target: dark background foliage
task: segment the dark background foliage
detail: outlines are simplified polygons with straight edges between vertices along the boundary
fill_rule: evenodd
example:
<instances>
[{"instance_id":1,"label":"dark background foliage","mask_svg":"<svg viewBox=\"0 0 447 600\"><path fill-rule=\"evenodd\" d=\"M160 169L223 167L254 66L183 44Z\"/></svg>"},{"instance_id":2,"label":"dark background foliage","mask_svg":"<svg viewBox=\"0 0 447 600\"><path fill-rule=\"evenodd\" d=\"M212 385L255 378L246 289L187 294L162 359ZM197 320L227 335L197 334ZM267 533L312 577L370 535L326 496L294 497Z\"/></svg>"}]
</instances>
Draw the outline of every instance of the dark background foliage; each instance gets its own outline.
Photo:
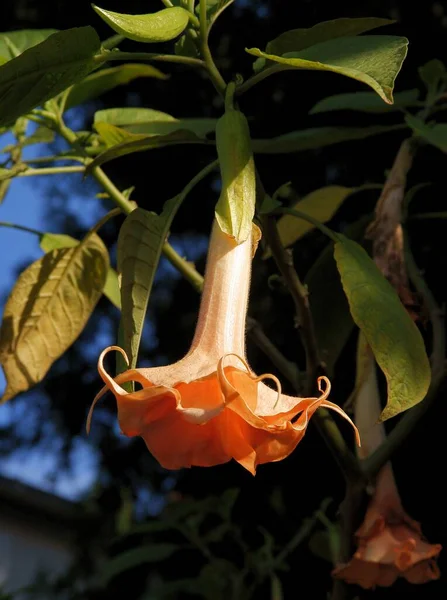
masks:
<instances>
[{"instance_id":1,"label":"dark background foliage","mask_svg":"<svg viewBox=\"0 0 447 600\"><path fill-rule=\"evenodd\" d=\"M334 519L344 492L344 482L331 455L312 423L297 450L283 462L260 467L255 479L234 462L211 469L192 469L173 474L163 471L149 455L140 439L129 440L116 436L114 404L109 397L97 408L90 443L100 450L101 470L93 500L101 512L101 522L94 534L82 537L81 546L95 538L91 553L101 544L112 553L125 546L108 546L124 487L140 502L136 505L140 515L146 514L142 489L173 499L172 487L179 494L198 499L232 488L241 490L232 519L251 548L263 545L262 529L269 531L280 549L326 496L333 498L328 514ZM334 3L277 0L246 2L235 2L214 27L210 42L218 66L227 78L237 72L250 76L252 59L243 48L262 47L281 31L339 17L379 16L396 19L397 23L379 32L406 36L410 39L409 54L396 84L396 91L421 87L416 68L431 58L446 60L447 3L371 0ZM86 347L101 332L108 331L111 344L119 317L103 299L78 342L55 365L40 389L39 402L26 405L34 423L32 436L17 424L13 431L3 432L2 449L6 454L26 445L32 448L46 440L45 422L54 421L62 443L60 468L70 467L72 439L84 435L85 416L99 385L95 361ZM242 98L241 107L250 119L253 137L268 137L296 129L325 125L357 126L401 122L399 113L381 116L341 112L311 116L307 113L316 101L331 94L363 89L360 84L329 73L287 72L265 80ZM360 141L297 154L257 157L257 164L266 189L271 192L289 180L300 195L331 183L353 186L369 182L382 183L405 134L394 132ZM396 454L394 465L405 508L422 526L428 540L447 545L446 496L444 482L444 424L446 420L445 386L424 420ZM120 188L136 187L134 198L143 208L159 211L164 201L180 191L189 179L213 157L211 149L177 147L128 156L105 167ZM200 74L175 66L161 69L172 74L168 81L140 80L102 96L101 101L84 107L87 126L98 107L138 105L163 110L177 117L219 116L222 108L210 83ZM151 302L149 317L155 336L145 341L141 361L174 361L187 349L195 322L198 300L195 292L162 263ZM271 338L289 359L302 361L302 349L293 322L293 306L288 296L275 286L268 286L268 277L276 272L273 263L256 257L250 309ZM111 34L85 1L39 0L2 0L2 30L47 27L63 28L92 24L103 39ZM445 221L425 220L410 225L411 243L416 260L441 305L446 301L443 281L446 270ZM323 599L331 586L330 565L312 554L305 542L289 558L290 570L280 574L286 600L297 597ZM445 194L445 155L430 146L419 152L408 183L431 182L414 200L413 212L443 210ZM209 179L188 198L174 223L172 235L186 244L208 234L217 194ZM119 577L106 592L86 592L88 598L137 598L147 575L147 567ZM334 401L344 404L354 384L354 338L336 365ZM401 594L408 598L443 598L447 592L443 579L420 588L400 581L393 588L375 591L376 597L386 600ZM194 576L205 562L199 552L174 554L158 571L167 578ZM55 179L55 189L49 190L48 221L54 228L54 213L62 230L75 235L81 229L74 216L64 217L63 205L70 188L60 189ZM332 224L338 229L373 210L378 193L370 191L349 199ZM320 233L311 233L294 248L297 271L303 278L326 243ZM160 4L154 0L125 2L102 0L102 8L135 13L156 10ZM259 350L249 342L248 357L257 372L272 368ZM221 557L239 564L243 558L225 538L218 547ZM118 218L103 231L109 247L113 248L120 222ZM268 597L268 585L259 588L254 598ZM357 597L368 598L373 594L356 589ZM446 560L441 553L440 570L447 570ZM204 256L197 260L197 267L203 270ZM89 560L79 567L88 571Z\"/></svg>"}]
</instances>

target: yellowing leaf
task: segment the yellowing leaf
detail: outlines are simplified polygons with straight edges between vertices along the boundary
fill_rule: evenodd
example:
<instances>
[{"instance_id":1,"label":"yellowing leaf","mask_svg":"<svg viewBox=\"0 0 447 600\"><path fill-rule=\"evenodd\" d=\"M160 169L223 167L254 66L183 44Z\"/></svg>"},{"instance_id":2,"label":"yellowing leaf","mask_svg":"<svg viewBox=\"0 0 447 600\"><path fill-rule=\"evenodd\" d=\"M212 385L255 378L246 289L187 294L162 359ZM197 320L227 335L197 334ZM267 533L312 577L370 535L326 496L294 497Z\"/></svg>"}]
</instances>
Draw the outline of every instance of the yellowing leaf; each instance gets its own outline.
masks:
<instances>
[{"instance_id":1,"label":"yellowing leaf","mask_svg":"<svg viewBox=\"0 0 447 600\"><path fill-rule=\"evenodd\" d=\"M384 101L391 104L393 100L393 88L395 79L400 70L407 53L408 40L402 37L390 36L363 36L359 37L344 37L319 43L299 51L288 52L280 56L263 52L257 48L247 49L249 54L277 63L274 67L266 67L274 72L281 70L296 69L331 71L360 81L368 85L377 92Z\"/></svg>"},{"instance_id":2,"label":"yellowing leaf","mask_svg":"<svg viewBox=\"0 0 447 600\"><path fill-rule=\"evenodd\" d=\"M395 290L383 276L373 261L361 246L342 235L338 235L339 240L335 245L334 253L344 290L347 297L353 319L364 335L373 352L377 362L386 376L388 388L388 398L386 406L381 415L382 421L392 417L420 402L425 396L429 387L431 378L430 366L421 334L403 306Z\"/></svg>"},{"instance_id":3,"label":"yellowing leaf","mask_svg":"<svg viewBox=\"0 0 447 600\"><path fill-rule=\"evenodd\" d=\"M357 188L349 188L336 185L332 185L321 188L310 193L291 207L314 218L319 222L324 223L330 220L341 205L349 195L357 191ZM287 247L292 245L309 231L314 229L314 225L308 222L290 215L284 215L278 221L278 231L283 245Z\"/></svg>"},{"instance_id":4,"label":"yellowing leaf","mask_svg":"<svg viewBox=\"0 0 447 600\"><path fill-rule=\"evenodd\" d=\"M0 334L0 359L7 382L7 387L2 400L5 401L30 388L42 380L53 363L67 350L80 334L102 293L109 264L108 252L100 238L95 234L87 236L81 243L74 247L53 250L27 268L19 277L6 303Z\"/></svg>"},{"instance_id":5,"label":"yellowing leaf","mask_svg":"<svg viewBox=\"0 0 447 600\"><path fill-rule=\"evenodd\" d=\"M49 252L55 249L66 248L77 246L80 242L71 236L64 234L45 233L40 239L40 247L45 252ZM121 309L120 290L116 271L111 267L109 267L103 290L104 294L116 308Z\"/></svg>"}]
</instances>

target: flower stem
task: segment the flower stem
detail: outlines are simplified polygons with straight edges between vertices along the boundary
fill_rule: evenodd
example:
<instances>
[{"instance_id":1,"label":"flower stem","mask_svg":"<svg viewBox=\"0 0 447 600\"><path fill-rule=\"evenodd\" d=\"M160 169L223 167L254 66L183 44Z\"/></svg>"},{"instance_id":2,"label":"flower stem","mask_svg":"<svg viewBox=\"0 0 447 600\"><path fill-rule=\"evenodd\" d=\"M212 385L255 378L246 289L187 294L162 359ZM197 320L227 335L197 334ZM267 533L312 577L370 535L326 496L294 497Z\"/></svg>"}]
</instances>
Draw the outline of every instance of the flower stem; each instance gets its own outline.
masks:
<instances>
[{"instance_id":1,"label":"flower stem","mask_svg":"<svg viewBox=\"0 0 447 600\"><path fill-rule=\"evenodd\" d=\"M307 395L312 395L319 370L322 370L322 365L319 357L318 346L306 288L300 280L294 268L291 252L284 249L279 236L275 218L267 214L262 219L264 232L274 258L292 297L306 353ZM337 425L327 410L319 409L314 416L316 425L333 454L347 481L358 481L364 478L360 467L359 462L348 447ZM258 176L257 181L258 193L265 196L265 191Z\"/></svg>"},{"instance_id":2,"label":"flower stem","mask_svg":"<svg viewBox=\"0 0 447 600\"><path fill-rule=\"evenodd\" d=\"M213 84L220 95L224 95L226 87L226 83L216 66L212 57L208 42L208 30L207 13L206 11L207 7L206 0L200 0L200 51L209 76Z\"/></svg>"},{"instance_id":3,"label":"flower stem","mask_svg":"<svg viewBox=\"0 0 447 600\"><path fill-rule=\"evenodd\" d=\"M45 167L36 169L30 168L23 172L16 175L16 177L28 177L40 175L49 175L67 173L84 173L85 167L83 166L63 166L59 167Z\"/></svg>"},{"instance_id":4,"label":"flower stem","mask_svg":"<svg viewBox=\"0 0 447 600\"><path fill-rule=\"evenodd\" d=\"M99 54L94 57L95 62L100 64L111 61L131 61L136 60L140 61L173 63L180 64L196 68L205 68L205 62L196 58L178 55L168 55L156 53L138 52L126 52L116 51L107 53Z\"/></svg>"}]
</instances>

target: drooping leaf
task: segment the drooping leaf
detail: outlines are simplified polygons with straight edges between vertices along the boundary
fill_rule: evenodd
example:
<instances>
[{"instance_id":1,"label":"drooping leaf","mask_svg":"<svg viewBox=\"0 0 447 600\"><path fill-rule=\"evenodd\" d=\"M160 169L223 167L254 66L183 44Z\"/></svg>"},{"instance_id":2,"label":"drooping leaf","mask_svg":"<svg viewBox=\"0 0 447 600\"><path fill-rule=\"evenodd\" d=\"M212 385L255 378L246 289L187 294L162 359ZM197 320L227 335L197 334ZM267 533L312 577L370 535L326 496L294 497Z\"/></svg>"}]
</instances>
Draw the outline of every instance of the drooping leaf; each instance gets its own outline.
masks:
<instances>
[{"instance_id":1,"label":"drooping leaf","mask_svg":"<svg viewBox=\"0 0 447 600\"><path fill-rule=\"evenodd\" d=\"M149 563L154 563L163 561L167 559L182 548L176 544L168 543L153 543L137 547L126 551L113 558L104 565L100 574L101 580L104 585L111 581L116 576L136 567Z\"/></svg>"},{"instance_id":2,"label":"drooping leaf","mask_svg":"<svg viewBox=\"0 0 447 600\"><path fill-rule=\"evenodd\" d=\"M414 105L417 101L419 96L419 90L414 89L396 93L394 96L394 102L392 105L384 103L374 92L362 92L339 94L327 97L317 103L308 113L311 114L342 110L351 110L372 113L381 113L394 111L398 111L403 108Z\"/></svg>"},{"instance_id":3,"label":"drooping leaf","mask_svg":"<svg viewBox=\"0 0 447 600\"><path fill-rule=\"evenodd\" d=\"M2 399L6 401L19 393L27 390L42 380L55 360L59 358L72 344L82 331L103 290L109 264L108 252L100 238L95 234L91 234L75 247L52 250L27 268L19 277L6 303L2 325L0 331L0 359L7 382L7 387Z\"/></svg>"},{"instance_id":4,"label":"drooping leaf","mask_svg":"<svg viewBox=\"0 0 447 600\"><path fill-rule=\"evenodd\" d=\"M407 124L417 135L426 141L444 152L447 152L447 124L443 123L429 124L424 123L424 121L417 117L408 114L405 118Z\"/></svg>"},{"instance_id":5,"label":"drooping leaf","mask_svg":"<svg viewBox=\"0 0 447 600\"><path fill-rule=\"evenodd\" d=\"M105 123L121 127L132 133L150 135L165 135L180 129L190 131L203 138L209 133L215 130L216 124L216 119L206 118L192 118L178 119L166 113L150 109L142 108L115 108L102 110L96 112L94 118L95 123Z\"/></svg>"},{"instance_id":6,"label":"drooping leaf","mask_svg":"<svg viewBox=\"0 0 447 600\"><path fill-rule=\"evenodd\" d=\"M333 376L335 365L349 338L354 328L354 322L350 313L348 301L344 292L333 256L333 246L329 244L321 253L306 275L304 281L309 293L309 300L314 322L315 332L321 359L325 364L325 368L329 377ZM364 233L372 217L368 216L346 227L346 233L350 238L360 242L364 239Z\"/></svg>"},{"instance_id":7,"label":"drooping leaf","mask_svg":"<svg viewBox=\"0 0 447 600\"><path fill-rule=\"evenodd\" d=\"M19 56L0 66L0 125L10 125L19 117L58 94L69 86L83 79L95 66L93 57L100 47L100 41L94 29L90 27L82 27L62 31L51 35L42 42L25 51Z\"/></svg>"},{"instance_id":8,"label":"drooping leaf","mask_svg":"<svg viewBox=\"0 0 447 600\"><path fill-rule=\"evenodd\" d=\"M137 63L130 63L117 66L118 67L105 68L90 74L82 81L72 86L68 93L65 105L66 110L75 106L82 104L87 101L92 100L113 89L118 86L125 85L138 78L143 78L168 79L169 77L153 66Z\"/></svg>"},{"instance_id":9,"label":"drooping leaf","mask_svg":"<svg viewBox=\"0 0 447 600\"><path fill-rule=\"evenodd\" d=\"M378 364L384 373L387 380L388 390L387 404L381 415L382 421L392 417L420 402L426 395L431 379L430 367L421 334L402 304L394 289L381 273L373 261L360 245L339 234L339 240L335 245L334 253L344 290L348 299L352 316L355 322L365 336L373 352Z\"/></svg>"},{"instance_id":10,"label":"drooping leaf","mask_svg":"<svg viewBox=\"0 0 447 600\"><path fill-rule=\"evenodd\" d=\"M108 149L97 156L86 168L86 174L92 171L95 167L117 158L136 152L159 148L166 146L181 144L204 144L208 142L200 138L190 131L180 129L169 134L156 136L140 134L133 134L122 129L109 124L100 123L96 123L95 127L109 147Z\"/></svg>"},{"instance_id":11,"label":"drooping leaf","mask_svg":"<svg viewBox=\"0 0 447 600\"><path fill-rule=\"evenodd\" d=\"M313 128L295 131L269 139L252 139L252 147L254 152L264 154L279 154L303 151L320 148L344 142L364 139L371 136L404 129L405 125L398 124L390 126L374 126L354 128L344 127L329 127Z\"/></svg>"},{"instance_id":12,"label":"drooping leaf","mask_svg":"<svg viewBox=\"0 0 447 600\"><path fill-rule=\"evenodd\" d=\"M53 250L63 248L69 248L77 246L80 242L71 236L64 234L45 233L44 235L40 236L40 246L43 251L47 253ZM111 303L119 309L121 309L120 289L119 286L117 272L111 267L109 267L107 273L106 279L104 283L103 292L105 296L109 299Z\"/></svg>"},{"instance_id":13,"label":"drooping leaf","mask_svg":"<svg viewBox=\"0 0 447 600\"><path fill-rule=\"evenodd\" d=\"M407 53L408 40L402 37L390 36L363 36L361 37L343 37L317 44L299 51L287 52L281 56L264 52L256 48L247 49L248 53L268 60L278 64L280 68L272 67L272 73L281 70L298 69L331 71L357 80L370 86L387 103L393 103L393 88L395 79L400 70Z\"/></svg>"},{"instance_id":14,"label":"drooping leaf","mask_svg":"<svg viewBox=\"0 0 447 600\"><path fill-rule=\"evenodd\" d=\"M138 208L131 212L124 222L119 232L117 253L118 271L121 276L121 301L122 309L121 324L123 340L123 347L127 354L131 368L135 367L146 313L153 282L163 246L173 219L184 197L182 193L165 203L163 210L160 215Z\"/></svg>"},{"instance_id":15,"label":"drooping leaf","mask_svg":"<svg viewBox=\"0 0 447 600\"><path fill-rule=\"evenodd\" d=\"M10 43L12 43L14 47L20 53L42 42L58 30L54 29L25 29L23 30L11 31L0 33L0 56L4 58L8 61L16 56L11 53Z\"/></svg>"},{"instance_id":16,"label":"drooping leaf","mask_svg":"<svg viewBox=\"0 0 447 600\"><path fill-rule=\"evenodd\" d=\"M256 201L256 183L255 168L249 128L246 116L240 111L230 107L218 121L216 129L216 141L222 180L222 190L215 211L215 217L220 228L226 234L235 239L237 243L241 243L247 239L251 233Z\"/></svg>"},{"instance_id":17,"label":"drooping leaf","mask_svg":"<svg viewBox=\"0 0 447 600\"><path fill-rule=\"evenodd\" d=\"M166 8L154 13L139 15L133 15L118 13L106 10L92 4L94 10L113 30L129 39L140 42L149 43L157 43L169 41L180 35L185 29L189 22L189 12L180 6L174 7Z\"/></svg>"}]
</instances>

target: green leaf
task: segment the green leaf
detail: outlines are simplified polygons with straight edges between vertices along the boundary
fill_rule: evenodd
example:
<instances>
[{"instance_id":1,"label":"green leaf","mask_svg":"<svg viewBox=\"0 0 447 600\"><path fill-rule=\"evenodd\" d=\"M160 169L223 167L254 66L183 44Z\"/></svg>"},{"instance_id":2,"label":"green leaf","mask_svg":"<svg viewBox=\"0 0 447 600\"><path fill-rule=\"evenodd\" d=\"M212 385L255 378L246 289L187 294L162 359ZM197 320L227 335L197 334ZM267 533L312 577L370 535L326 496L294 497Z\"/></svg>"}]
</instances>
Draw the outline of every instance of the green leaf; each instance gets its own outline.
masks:
<instances>
[{"instance_id":1,"label":"green leaf","mask_svg":"<svg viewBox=\"0 0 447 600\"><path fill-rule=\"evenodd\" d=\"M8 180L4 180L0 181L0 205L2 204L10 187L11 179L6 179Z\"/></svg>"},{"instance_id":2,"label":"green leaf","mask_svg":"<svg viewBox=\"0 0 447 600\"><path fill-rule=\"evenodd\" d=\"M390 126L375 126L354 128L344 127L329 127L313 128L295 131L270 139L252 139L252 147L254 152L264 154L279 154L303 151L320 148L344 142L364 139L368 137L402 129L406 126L398 124Z\"/></svg>"},{"instance_id":3,"label":"green leaf","mask_svg":"<svg viewBox=\"0 0 447 600\"><path fill-rule=\"evenodd\" d=\"M86 168L86 174L90 173L95 167L122 156L137 152L159 148L172 145L183 144L204 144L208 142L198 137L190 131L184 130L178 130L166 135L161 135L157 136L140 134L133 134L109 124L101 123L96 123L95 127L109 147L108 149L97 156Z\"/></svg>"},{"instance_id":4,"label":"green leaf","mask_svg":"<svg viewBox=\"0 0 447 600\"><path fill-rule=\"evenodd\" d=\"M149 563L154 563L161 562L169 558L176 552L182 548L176 544L168 543L152 543L129 550L122 553L108 561L104 566L100 575L103 585L107 585L113 578L127 571L139 566Z\"/></svg>"},{"instance_id":5,"label":"green leaf","mask_svg":"<svg viewBox=\"0 0 447 600\"><path fill-rule=\"evenodd\" d=\"M96 111L94 118L94 123L105 123L121 127L132 133L150 135L165 135L175 131L182 130L191 131L199 137L205 138L207 134L214 131L216 126L216 119L207 118L177 119L169 114L151 109L141 108L115 108Z\"/></svg>"},{"instance_id":6,"label":"green leaf","mask_svg":"<svg viewBox=\"0 0 447 600\"><path fill-rule=\"evenodd\" d=\"M281 68L271 68L273 73L279 70L298 69L331 71L355 79L368 85L387 103L393 103L393 88L395 79L400 70L407 53L408 40L402 37L390 36L363 36L361 37L344 37L320 43L296 52L288 52L281 56L267 53L255 48L246 50L249 54L267 59L278 64Z\"/></svg>"},{"instance_id":7,"label":"green leaf","mask_svg":"<svg viewBox=\"0 0 447 600\"><path fill-rule=\"evenodd\" d=\"M348 196L362 189L360 188L349 188L336 185L332 185L321 188L310 193L290 207L305 213L314 218L322 223L329 221ZM278 230L282 243L286 247L291 246L299 239L314 228L312 224L308 222L290 215L283 215L278 221Z\"/></svg>"},{"instance_id":8,"label":"green leaf","mask_svg":"<svg viewBox=\"0 0 447 600\"><path fill-rule=\"evenodd\" d=\"M401 110L403 108L414 105L417 101L419 96L419 90L414 89L396 93L394 97L394 102L392 105L386 104L373 92L362 92L339 94L327 97L317 103L309 112L309 114L314 114L342 110L351 110L372 113L382 113Z\"/></svg>"},{"instance_id":9,"label":"green leaf","mask_svg":"<svg viewBox=\"0 0 447 600\"><path fill-rule=\"evenodd\" d=\"M304 282L309 292L309 299L315 327L315 333L323 362L329 377L333 376L335 365L349 338L354 328L354 322L351 315L347 299L342 287L339 274L333 256L332 244L328 244L318 257L306 275ZM364 240L364 233L372 218L367 216L354 223L347 226L346 233L352 239L359 241ZM326 301L330 297L330 302Z\"/></svg>"},{"instance_id":10,"label":"green leaf","mask_svg":"<svg viewBox=\"0 0 447 600\"><path fill-rule=\"evenodd\" d=\"M151 65L127 63L116 67L105 68L90 74L82 81L72 86L68 93L65 105L65 110L92 100L113 89L118 86L125 85L138 78L153 78L165 80L170 77Z\"/></svg>"},{"instance_id":11,"label":"green leaf","mask_svg":"<svg viewBox=\"0 0 447 600\"><path fill-rule=\"evenodd\" d=\"M222 180L222 190L215 211L215 216L221 230L235 239L238 244L246 240L251 233L256 201L256 183L255 168L249 128L247 120L243 113L230 107L218 121L216 131L216 141Z\"/></svg>"},{"instance_id":12,"label":"green leaf","mask_svg":"<svg viewBox=\"0 0 447 600\"><path fill-rule=\"evenodd\" d=\"M209 30L216 20L224 10L230 6L235 0L206 0L207 8L207 18L209 22Z\"/></svg>"},{"instance_id":13,"label":"green leaf","mask_svg":"<svg viewBox=\"0 0 447 600\"><path fill-rule=\"evenodd\" d=\"M191 37L187 35L183 35L175 42L175 54L178 56L185 56L193 58L199 57L199 51L197 47Z\"/></svg>"},{"instance_id":14,"label":"green leaf","mask_svg":"<svg viewBox=\"0 0 447 600\"><path fill-rule=\"evenodd\" d=\"M71 236L64 234L45 233L44 235L40 236L40 246L43 251L47 253L53 250L63 248L68 248L77 246L80 242ZM104 294L116 308L121 309L120 289L119 286L117 272L111 267L109 267L103 289Z\"/></svg>"},{"instance_id":15,"label":"green leaf","mask_svg":"<svg viewBox=\"0 0 447 600\"><path fill-rule=\"evenodd\" d=\"M414 132L416 134L427 142L431 144L444 152L447 152L447 124L443 123L429 125L417 117L409 115L406 115L405 119L407 124Z\"/></svg>"},{"instance_id":16,"label":"green leaf","mask_svg":"<svg viewBox=\"0 0 447 600\"><path fill-rule=\"evenodd\" d=\"M44 41L25 51L19 56L0 66L0 126L12 124L18 117L27 113L35 107L42 104L76 82L82 80L95 66L93 57L100 47L100 41L94 29L90 27L81 27L59 32L52 35Z\"/></svg>"},{"instance_id":17,"label":"green leaf","mask_svg":"<svg viewBox=\"0 0 447 600\"><path fill-rule=\"evenodd\" d=\"M138 208L131 212L124 222L119 232L117 253L118 271L121 275L121 301L122 309L121 322L123 341L123 348L126 352L131 368L135 368L147 308L155 274L163 247L173 219L184 198L184 192L166 202L160 215Z\"/></svg>"},{"instance_id":18,"label":"green leaf","mask_svg":"<svg viewBox=\"0 0 447 600\"><path fill-rule=\"evenodd\" d=\"M436 91L440 83L445 80L447 76L447 72L444 64L441 60L437 59L432 59L419 68L418 71L420 77L429 92Z\"/></svg>"},{"instance_id":19,"label":"green leaf","mask_svg":"<svg viewBox=\"0 0 447 600\"><path fill-rule=\"evenodd\" d=\"M0 56L4 57L7 61L15 57L16 53L12 54L10 44L12 44L19 53L23 53L26 50L42 42L58 30L54 29L26 29L22 30L5 32L0 34Z\"/></svg>"},{"instance_id":20,"label":"green leaf","mask_svg":"<svg viewBox=\"0 0 447 600\"><path fill-rule=\"evenodd\" d=\"M73 343L82 331L102 293L109 264L108 252L100 238L95 234L91 234L75 247L52 250L28 267L19 277L6 303L0 334L0 359L7 382L7 387L2 399L6 401L21 392L28 390L43 379L51 366Z\"/></svg>"},{"instance_id":21,"label":"green leaf","mask_svg":"<svg viewBox=\"0 0 447 600\"><path fill-rule=\"evenodd\" d=\"M353 319L365 336L373 352L377 362L386 376L388 388L388 398L386 406L381 415L382 421L392 417L420 402L426 395L431 379L430 367L421 334L402 304L395 290L383 276L373 261L361 246L342 235L338 235L339 240L335 245L334 253L344 290L348 299Z\"/></svg>"},{"instance_id":22,"label":"green leaf","mask_svg":"<svg viewBox=\"0 0 447 600\"><path fill-rule=\"evenodd\" d=\"M105 10L92 4L94 10L114 31L132 40L147 43L157 43L169 41L180 35L186 28L189 22L189 12L180 6L175 7L166 8L155 13L139 15L133 15L123 14Z\"/></svg>"},{"instance_id":23,"label":"green leaf","mask_svg":"<svg viewBox=\"0 0 447 600\"><path fill-rule=\"evenodd\" d=\"M352 37L379 27L396 23L393 20L370 17L365 18L341 18L333 20L321 22L310 28L303 28L286 31L273 40L268 43L266 47L266 52L277 55L282 55L289 52L297 52L314 45L344 37Z\"/></svg>"}]
</instances>

